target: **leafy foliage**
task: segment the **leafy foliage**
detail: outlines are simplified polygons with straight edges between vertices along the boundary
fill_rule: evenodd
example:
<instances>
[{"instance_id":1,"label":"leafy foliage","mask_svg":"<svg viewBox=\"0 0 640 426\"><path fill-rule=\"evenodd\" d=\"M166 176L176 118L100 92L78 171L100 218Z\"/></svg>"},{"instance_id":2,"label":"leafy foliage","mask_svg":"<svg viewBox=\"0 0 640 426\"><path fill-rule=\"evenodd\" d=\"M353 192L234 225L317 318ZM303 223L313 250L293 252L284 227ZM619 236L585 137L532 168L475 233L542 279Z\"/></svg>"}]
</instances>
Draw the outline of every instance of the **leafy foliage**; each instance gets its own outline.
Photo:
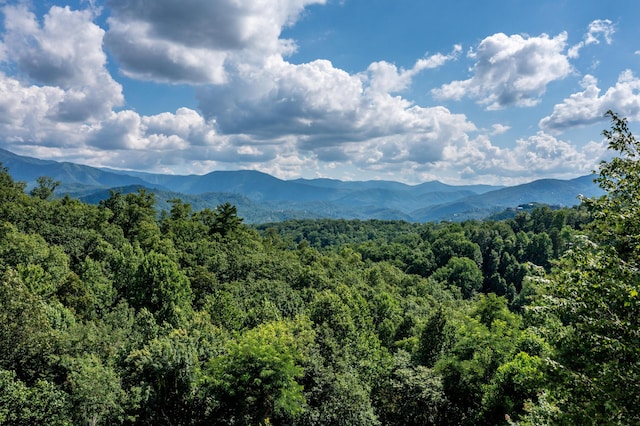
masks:
<instances>
[{"instance_id":1,"label":"leafy foliage","mask_svg":"<svg viewBox=\"0 0 640 426\"><path fill-rule=\"evenodd\" d=\"M626 121L609 111L613 129L603 132L609 143L609 148L618 152L618 156L601 164L598 182L608 193L600 198L583 200L594 218L589 233L579 239L550 275L538 311L548 313L546 328L550 340L556 350L553 357L555 379L552 383L561 412L558 416L579 423L620 424L634 424L640 422L640 411L637 404L637 397L640 393L640 313L638 301L640 286L639 264L640 260L640 164L638 154L640 143L629 131Z\"/></svg>"},{"instance_id":2,"label":"leafy foliage","mask_svg":"<svg viewBox=\"0 0 640 426\"><path fill-rule=\"evenodd\" d=\"M181 199L172 199L159 216L154 194L142 190L125 194L115 191L96 207L68 197L52 199L57 182L43 177L30 194L0 165L0 424L196 424L366 425L633 424L640 423L636 400L640 392L639 346L640 172L637 143L623 120L611 113L613 128L604 133L620 156L602 164L599 182L607 195L585 200L579 208L555 209L540 205L518 211L503 220L429 223L371 220L306 220L247 227L232 204L196 211Z\"/></svg>"}]
</instances>

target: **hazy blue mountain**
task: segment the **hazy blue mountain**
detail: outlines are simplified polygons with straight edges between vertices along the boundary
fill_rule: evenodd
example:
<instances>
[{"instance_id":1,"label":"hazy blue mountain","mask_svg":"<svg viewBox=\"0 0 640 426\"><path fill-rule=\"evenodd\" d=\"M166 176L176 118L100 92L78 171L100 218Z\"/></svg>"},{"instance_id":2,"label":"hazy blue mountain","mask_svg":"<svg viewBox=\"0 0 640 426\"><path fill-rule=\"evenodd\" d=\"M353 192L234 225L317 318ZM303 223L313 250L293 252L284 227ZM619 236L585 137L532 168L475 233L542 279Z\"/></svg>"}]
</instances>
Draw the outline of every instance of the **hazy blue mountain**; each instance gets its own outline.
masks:
<instances>
[{"instance_id":1,"label":"hazy blue mountain","mask_svg":"<svg viewBox=\"0 0 640 426\"><path fill-rule=\"evenodd\" d=\"M478 200L485 205L505 205L505 201L509 199L509 205L525 203L544 199L546 204L550 204L564 206L578 204L577 196L583 193L588 196L600 194L604 192L593 191L598 187L593 182L593 176L584 176L570 180L544 179L520 185L504 188L486 193L472 198L472 200Z\"/></svg>"},{"instance_id":2,"label":"hazy blue mountain","mask_svg":"<svg viewBox=\"0 0 640 426\"><path fill-rule=\"evenodd\" d=\"M191 205L194 212L208 208L213 209L222 204L229 202L237 207L239 215L248 223L261 223L281 221L292 219L311 219L323 217L309 211L290 209L282 209L272 204L253 201L246 197L238 194L217 192L213 193L206 193L194 195L162 190L155 188L146 188L142 186L134 185L104 189L96 189L92 191L79 193L70 193L70 195L90 204L96 204L110 197L112 190L124 194L137 192L142 188L149 192L154 193L157 201L158 210L170 210L171 206L170 200L178 198Z\"/></svg>"},{"instance_id":3,"label":"hazy blue mountain","mask_svg":"<svg viewBox=\"0 0 640 426\"><path fill-rule=\"evenodd\" d=\"M26 182L29 187L35 184L37 178L41 176L47 176L66 184L79 184L87 186L102 187L133 185L139 185L154 186L141 179L136 177L104 171L100 169L72 163L51 161L16 155L8 151L0 149L0 162L3 166L8 168L14 180Z\"/></svg>"},{"instance_id":4,"label":"hazy blue mountain","mask_svg":"<svg viewBox=\"0 0 640 426\"><path fill-rule=\"evenodd\" d=\"M232 192L246 195L253 199L260 200L298 200L305 197L311 197L311 199L324 199L327 191L310 191L311 187L291 181L284 181L262 172L246 170L238 171L216 171L203 175L168 175L130 172L131 175L153 184L170 190L187 194L198 194L210 192Z\"/></svg>"},{"instance_id":5,"label":"hazy blue mountain","mask_svg":"<svg viewBox=\"0 0 640 426\"><path fill-rule=\"evenodd\" d=\"M0 149L0 163L8 168L14 179L33 185L38 176L49 176L62 183L57 193L70 195L95 204L109 196L111 188L126 194L144 187L156 194L159 209L169 209L168 199L179 198L192 205L195 211L229 202L237 206L240 214L248 223L256 223L308 218L393 219L412 221L427 221L481 219L509 208L529 203L539 203L558 206L578 205L578 195L597 196L603 193L593 181L593 176L586 176L570 180L543 179L511 187L480 185L455 186L433 181L412 185L389 181L342 181L331 179L299 179L286 181L258 171L216 171L203 175L169 175L96 168L65 162L46 161L22 156Z\"/></svg>"},{"instance_id":6,"label":"hazy blue mountain","mask_svg":"<svg viewBox=\"0 0 640 426\"><path fill-rule=\"evenodd\" d=\"M297 179L292 181L319 188L338 189L352 191L385 190L405 193L403 194L414 196L418 194L443 193L466 191L478 194L501 188L501 186L481 185L464 185L458 186L448 185L438 181L432 181L426 182L416 185L409 185L398 182L381 180L365 181L344 181L322 178L317 179Z\"/></svg>"},{"instance_id":7,"label":"hazy blue mountain","mask_svg":"<svg viewBox=\"0 0 640 426\"><path fill-rule=\"evenodd\" d=\"M418 221L479 219L489 216L507 208L533 202L557 206L570 206L579 204L578 196L583 195L591 198L605 193L593 182L594 176L590 175L570 180L544 179L528 183L487 192L483 194L471 196L455 202L428 207L411 212L411 216Z\"/></svg>"},{"instance_id":8,"label":"hazy blue mountain","mask_svg":"<svg viewBox=\"0 0 640 426\"><path fill-rule=\"evenodd\" d=\"M294 182L303 184L319 188L339 189L351 191L355 190L358 191L370 189L382 189L403 191L411 188L411 186L399 182L379 180L373 181L343 181L325 178L309 179L302 179L291 180Z\"/></svg>"}]
</instances>

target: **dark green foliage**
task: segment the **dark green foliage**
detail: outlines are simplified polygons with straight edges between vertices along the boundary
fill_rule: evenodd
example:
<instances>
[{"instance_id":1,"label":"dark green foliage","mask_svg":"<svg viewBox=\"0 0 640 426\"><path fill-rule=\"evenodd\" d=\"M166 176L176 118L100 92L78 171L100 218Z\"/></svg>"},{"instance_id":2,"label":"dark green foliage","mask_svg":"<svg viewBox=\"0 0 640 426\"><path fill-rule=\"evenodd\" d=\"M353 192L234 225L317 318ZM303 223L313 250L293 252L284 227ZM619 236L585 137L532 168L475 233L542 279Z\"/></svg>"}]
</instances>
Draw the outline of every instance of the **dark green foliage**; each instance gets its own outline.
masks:
<instances>
[{"instance_id":1,"label":"dark green foliage","mask_svg":"<svg viewBox=\"0 0 640 426\"><path fill-rule=\"evenodd\" d=\"M189 281L177 264L165 255L153 251L144 257L135 274L134 281L124 291L131 305L137 308L146 308L155 315L158 323L167 322L175 326L183 324L190 312L192 295Z\"/></svg>"},{"instance_id":2,"label":"dark green foliage","mask_svg":"<svg viewBox=\"0 0 640 426\"><path fill-rule=\"evenodd\" d=\"M117 423L121 422L124 413L123 406L126 395L121 386L121 380L113 367L106 365L94 354L89 354L67 359L68 374L65 386L69 391L72 408L71 412L75 424L85 424L89 425Z\"/></svg>"},{"instance_id":3,"label":"dark green foliage","mask_svg":"<svg viewBox=\"0 0 640 426\"><path fill-rule=\"evenodd\" d=\"M433 275L433 279L447 283L456 289L460 290L463 298L467 299L472 297L482 286L483 277L481 271L473 260L465 257L451 257L444 266L438 269Z\"/></svg>"},{"instance_id":4,"label":"dark green foliage","mask_svg":"<svg viewBox=\"0 0 640 426\"><path fill-rule=\"evenodd\" d=\"M50 177L41 176L36 179L38 186L34 187L30 192L31 196L39 198L43 200L49 199L53 196L56 189L61 183L60 181L56 181Z\"/></svg>"},{"instance_id":5,"label":"dark green foliage","mask_svg":"<svg viewBox=\"0 0 640 426\"><path fill-rule=\"evenodd\" d=\"M0 369L0 425L17 426L37 425L48 426L72 425L70 405L68 401L68 395L52 383L42 379L35 382L32 387L17 378L15 372Z\"/></svg>"},{"instance_id":6,"label":"dark green foliage","mask_svg":"<svg viewBox=\"0 0 640 426\"><path fill-rule=\"evenodd\" d=\"M445 420L441 418L446 401L443 390L442 377L433 370L424 366L415 366L411 363L409 354L400 350L394 358L394 365L388 377L377 385L375 394L376 404L379 408L381 424L392 425L422 426L443 424Z\"/></svg>"},{"instance_id":7,"label":"dark green foliage","mask_svg":"<svg viewBox=\"0 0 640 426\"><path fill-rule=\"evenodd\" d=\"M538 398L545 389L545 376L546 368L544 360L536 356L531 356L525 352L519 352L512 360L500 366L486 389L483 398L483 411L480 417L484 420L485 424L499 424L508 418L512 420L518 420L519 415L523 412L527 403Z\"/></svg>"},{"instance_id":8,"label":"dark green foliage","mask_svg":"<svg viewBox=\"0 0 640 426\"><path fill-rule=\"evenodd\" d=\"M504 221L426 224L376 220L306 220L247 227L230 202L202 211L179 199L171 199L160 214L153 192L114 192L96 207L69 197L53 198L57 183L44 177L28 196L23 184L14 182L6 169L0 168L0 424L345 425L472 425L564 423L637 423L637 410L630 400L638 395L637 342L638 254L637 162L605 163L601 182L610 195L571 209L553 209L542 205L528 206ZM634 159L625 128L621 124L612 138Z\"/></svg>"},{"instance_id":9,"label":"dark green foliage","mask_svg":"<svg viewBox=\"0 0 640 426\"><path fill-rule=\"evenodd\" d=\"M422 365L429 367L433 367L440 357L451 343L453 336L453 329L447 323L447 319L443 309L440 306L437 311L430 317L424 327L420 336L420 340L417 355L418 362Z\"/></svg>"},{"instance_id":10,"label":"dark green foliage","mask_svg":"<svg viewBox=\"0 0 640 426\"><path fill-rule=\"evenodd\" d=\"M32 293L22 281L16 272L10 269L4 272L0 279L0 368L15 372L20 379L31 380L44 374L45 376L49 374L47 359L53 352L56 342L55 337L47 316L46 303L38 296Z\"/></svg>"},{"instance_id":11,"label":"dark green foliage","mask_svg":"<svg viewBox=\"0 0 640 426\"><path fill-rule=\"evenodd\" d=\"M275 321L263 324L225 343L222 354L212 359L207 365L208 373L203 391L211 398L207 411L212 421L222 424L268 424L273 416L294 417L302 412L305 401L302 386L295 380L302 376L303 370L301 366L307 347L313 340L307 325Z\"/></svg>"},{"instance_id":12,"label":"dark green foliage","mask_svg":"<svg viewBox=\"0 0 640 426\"><path fill-rule=\"evenodd\" d=\"M142 348L130 351L125 361L127 375L127 383L131 385L136 397L136 408L131 414L145 423L156 424L184 424L189 422L191 416L197 417L197 412L205 409L193 394L197 393L199 376L198 371L202 360L199 358L197 336L182 329L175 329L168 334L156 337L146 342Z\"/></svg>"},{"instance_id":13,"label":"dark green foliage","mask_svg":"<svg viewBox=\"0 0 640 426\"><path fill-rule=\"evenodd\" d=\"M554 415L562 421L578 424L638 424L640 420L637 398L640 393L640 305L638 301L640 290L640 176L639 141L630 133L625 120L610 111L611 129L603 132L609 143L609 148L617 153L616 157L601 164L599 176L596 180L607 193L603 197L583 200L594 218L587 234L578 239L544 283L544 295L534 313L543 314L546 334L555 349L553 356L553 375L550 386L559 411Z\"/></svg>"},{"instance_id":14,"label":"dark green foliage","mask_svg":"<svg viewBox=\"0 0 640 426\"><path fill-rule=\"evenodd\" d=\"M209 232L212 234L218 234L224 237L233 232L240 226L242 219L238 217L236 207L227 202L224 204L219 206L216 210L213 223L211 225Z\"/></svg>"}]
</instances>

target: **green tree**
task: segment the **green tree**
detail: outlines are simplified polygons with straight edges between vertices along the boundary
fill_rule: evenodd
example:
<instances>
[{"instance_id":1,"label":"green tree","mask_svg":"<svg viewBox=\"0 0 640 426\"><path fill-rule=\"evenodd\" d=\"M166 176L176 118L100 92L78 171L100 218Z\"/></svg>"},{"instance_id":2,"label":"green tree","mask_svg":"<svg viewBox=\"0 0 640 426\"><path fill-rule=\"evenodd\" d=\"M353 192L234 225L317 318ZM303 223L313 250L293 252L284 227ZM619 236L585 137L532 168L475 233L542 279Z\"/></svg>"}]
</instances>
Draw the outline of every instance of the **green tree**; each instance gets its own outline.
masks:
<instances>
[{"instance_id":1,"label":"green tree","mask_svg":"<svg viewBox=\"0 0 640 426\"><path fill-rule=\"evenodd\" d=\"M455 288L459 288L464 299L471 298L476 292L482 288L483 278L482 273L475 261L465 257L452 257L445 266L438 269L432 276L436 280L444 282Z\"/></svg>"},{"instance_id":2,"label":"green tree","mask_svg":"<svg viewBox=\"0 0 640 426\"><path fill-rule=\"evenodd\" d=\"M428 367L433 367L447 347L451 343L453 331L447 323L447 319L444 311L441 306L430 316L421 333L417 356L419 363Z\"/></svg>"},{"instance_id":3,"label":"green tree","mask_svg":"<svg viewBox=\"0 0 640 426\"><path fill-rule=\"evenodd\" d=\"M68 367L67 385L70 391L73 416L76 424L94 426L100 424L111 424L121 422L123 414L123 403L125 394L121 387L120 378L112 367L103 365L99 358L91 353L77 358L70 358L65 361Z\"/></svg>"},{"instance_id":4,"label":"green tree","mask_svg":"<svg viewBox=\"0 0 640 426\"><path fill-rule=\"evenodd\" d=\"M38 234L29 234L19 231L11 224L0 225L0 262L5 265L14 269L19 273L23 281L33 293L46 298L52 297L56 292L69 273L69 260L61 248L57 246L51 246Z\"/></svg>"},{"instance_id":5,"label":"green tree","mask_svg":"<svg viewBox=\"0 0 640 426\"><path fill-rule=\"evenodd\" d=\"M53 426L68 426L72 425L67 394L52 383L39 378L32 387L17 378L15 372L6 370L0 369L0 426L28 426L32 425Z\"/></svg>"},{"instance_id":6,"label":"green tree","mask_svg":"<svg viewBox=\"0 0 640 426\"><path fill-rule=\"evenodd\" d=\"M39 198L43 200L48 200L53 196L56 189L61 183L60 181L56 181L50 177L41 176L36 179L38 185L31 190L30 193L31 196Z\"/></svg>"},{"instance_id":7,"label":"green tree","mask_svg":"<svg viewBox=\"0 0 640 426\"><path fill-rule=\"evenodd\" d=\"M26 185L22 182L15 182L9 172L9 170L0 163L0 218L5 221L16 223L25 219L24 217L25 213L21 205L26 202L29 197L24 192Z\"/></svg>"},{"instance_id":8,"label":"green tree","mask_svg":"<svg viewBox=\"0 0 640 426\"><path fill-rule=\"evenodd\" d=\"M233 424L268 424L274 415L294 416L302 411L305 403L302 386L297 381L303 374L302 362L305 356L306 348L312 341L313 337L309 332L308 326L300 322L278 321L260 325L228 341L225 346L224 354L212 359L206 368L205 391L211 398L210 414L212 419Z\"/></svg>"},{"instance_id":9,"label":"green tree","mask_svg":"<svg viewBox=\"0 0 640 426\"><path fill-rule=\"evenodd\" d=\"M161 242L161 235L157 220L156 203L156 199L155 194L144 189L139 189L138 193L131 193L124 195L120 192L112 190L109 198L100 202L100 207L108 209L112 212L111 223L118 225L122 230L125 237L129 239L132 243L137 242L144 248L164 252Z\"/></svg>"},{"instance_id":10,"label":"green tree","mask_svg":"<svg viewBox=\"0 0 640 426\"><path fill-rule=\"evenodd\" d=\"M538 309L553 314L561 323L549 319L547 324L548 337L555 347L554 362L557 367L551 381L566 421L576 424L640 424L640 412L636 397L640 394L640 354L638 350L640 339L640 159L639 155L640 143L630 132L626 121L612 112L607 112L612 122L612 129L602 132L609 142L609 148L618 154L614 159L601 163L600 174L596 180L607 193L602 197L583 200L593 216L590 235L579 238L546 281L544 298Z\"/></svg>"},{"instance_id":11,"label":"green tree","mask_svg":"<svg viewBox=\"0 0 640 426\"><path fill-rule=\"evenodd\" d=\"M413 366L410 361L410 354L400 350L394 357L394 366L388 378L377 384L375 394L376 405L380 413L380 422L385 425L410 425L421 426L442 424L443 407L446 402L444 395L441 377L431 369L424 366Z\"/></svg>"},{"instance_id":12,"label":"green tree","mask_svg":"<svg viewBox=\"0 0 640 426\"><path fill-rule=\"evenodd\" d=\"M629 130L626 120L609 111L607 115L611 118L612 124L611 130L606 130L602 133L608 141L610 150L617 151L618 155L608 162L601 162L599 176L595 180L607 194L599 198L589 199L584 200L594 219L592 227L599 243L615 248L617 254L623 261L628 262L633 266L637 266L640 262L640 201L638 196L640 192L640 143Z\"/></svg>"},{"instance_id":13,"label":"green tree","mask_svg":"<svg viewBox=\"0 0 640 426\"><path fill-rule=\"evenodd\" d=\"M431 246L438 268L446 265L449 260L454 257L464 257L470 259L475 262L478 266L482 266L482 254L479 245L469 240L463 232L458 231L454 228L445 228L439 231L438 236Z\"/></svg>"},{"instance_id":14,"label":"green tree","mask_svg":"<svg viewBox=\"0 0 640 426\"><path fill-rule=\"evenodd\" d=\"M327 425L346 426L374 426L381 425L374 409L370 387L351 371L328 365L324 365L322 356L315 352L305 366L305 376L300 380L304 387L304 394L306 401L305 409L300 415L293 419L281 422L283 424L288 424L304 426L310 425L319 426Z\"/></svg>"},{"instance_id":15,"label":"green tree","mask_svg":"<svg viewBox=\"0 0 640 426\"><path fill-rule=\"evenodd\" d=\"M443 388L449 403L445 407L445 419L448 424L479 425L484 424L491 425L496 424L495 418L487 419L483 413L483 402L487 389L486 385L492 381L499 367L512 359L516 352L520 334L520 317L508 310L506 300L493 294L479 295L473 299L473 308L469 315L457 310L451 320L454 325L455 335L449 349L435 364L434 369L442 376Z\"/></svg>"},{"instance_id":16,"label":"green tree","mask_svg":"<svg viewBox=\"0 0 640 426\"><path fill-rule=\"evenodd\" d=\"M503 423L506 418L518 421L520 415L526 411L526 404L536 401L545 388L544 374L545 370L544 360L536 356L531 356L525 352L519 352L512 360L498 367L495 375L487 386L483 397L481 417L486 424L496 424Z\"/></svg>"},{"instance_id":17,"label":"green tree","mask_svg":"<svg viewBox=\"0 0 640 426\"><path fill-rule=\"evenodd\" d=\"M197 397L201 365L197 340L197 333L182 329L173 329L168 334L151 339L142 348L131 351L125 361L128 374L126 381L132 393L138 394L140 400L133 411L138 421L145 424L198 424L204 417L204 410Z\"/></svg>"},{"instance_id":18,"label":"green tree","mask_svg":"<svg viewBox=\"0 0 640 426\"><path fill-rule=\"evenodd\" d=\"M543 233L534 234L531 238L528 246L525 251L525 255L528 261L530 261L535 264L547 268L550 266L550 261L553 254L553 243L547 232L541 232Z\"/></svg>"},{"instance_id":19,"label":"green tree","mask_svg":"<svg viewBox=\"0 0 640 426\"><path fill-rule=\"evenodd\" d=\"M53 353L57 342L47 315L47 307L42 299L29 291L16 272L9 268L0 278L0 368L14 371L20 379L32 379L45 375L49 372L49 358Z\"/></svg>"},{"instance_id":20,"label":"green tree","mask_svg":"<svg viewBox=\"0 0 640 426\"><path fill-rule=\"evenodd\" d=\"M215 213L215 218L210 230L210 234L218 234L224 237L225 236L239 228L242 222L242 218L238 217L236 206L233 205L228 202L217 207Z\"/></svg>"},{"instance_id":21,"label":"green tree","mask_svg":"<svg viewBox=\"0 0 640 426\"><path fill-rule=\"evenodd\" d=\"M158 253L152 251L146 255L137 270L133 288L128 289L130 303L137 308L146 307L155 315L159 323L166 321L175 326L184 322L191 310L192 294L189 281L177 264L166 255Z\"/></svg>"}]
</instances>

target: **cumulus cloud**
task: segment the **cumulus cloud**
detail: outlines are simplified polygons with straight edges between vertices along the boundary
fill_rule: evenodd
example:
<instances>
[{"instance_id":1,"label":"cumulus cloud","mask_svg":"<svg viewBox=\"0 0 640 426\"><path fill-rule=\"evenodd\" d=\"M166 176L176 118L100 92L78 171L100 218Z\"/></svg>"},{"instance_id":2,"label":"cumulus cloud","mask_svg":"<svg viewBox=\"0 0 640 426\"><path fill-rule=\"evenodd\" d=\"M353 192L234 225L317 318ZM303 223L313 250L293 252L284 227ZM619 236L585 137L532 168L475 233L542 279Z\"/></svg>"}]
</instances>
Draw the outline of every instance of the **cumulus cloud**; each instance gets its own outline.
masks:
<instances>
[{"instance_id":1,"label":"cumulus cloud","mask_svg":"<svg viewBox=\"0 0 640 426\"><path fill-rule=\"evenodd\" d=\"M272 56L263 67L243 67L227 85L210 87L200 91L200 107L206 117L215 120L223 134L248 134L258 140L270 140L281 135L289 135L296 138L298 149L316 155L324 161L353 161L364 166L375 163L404 161L427 162L439 159L442 148L449 140L459 139L476 128L462 114L453 114L444 107L420 107L399 96L394 96L391 91L400 90L410 83L410 76L423 66L419 61L410 71L399 71L391 64L375 63L364 73L353 75L334 67L329 61L319 60L299 65L288 63L278 56Z\"/></svg>"},{"instance_id":2,"label":"cumulus cloud","mask_svg":"<svg viewBox=\"0 0 640 426\"><path fill-rule=\"evenodd\" d=\"M170 173L184 173L209 172L215 167L220 168L222 163L238 164L266 162L275 159L278 154L274 143L267 143L257 146L255 142L243 136L227 136L217 134L214 122L205 120L197 111L187 108L180 108L174 113L165 112L153 115L141 115L131 110L114 112L107 118L90 126L83 126L82 139L83 143L78 145L75 150L83 153L85 164L137 170L151 170Z\"/></svg>"},{"instance_id":3,"label":"cumulus cloud","mask_svg":"<svg viewBox=\"0 0 640 426\"><path fill-rule=\"evenodd\" d=\"M452 51L448 54L439 53L417 60L413 67L407 70L401 69L399 71L395 65L385 61L381 61L370 64L367 71L368 73L369 84L373 90L391 93L398 92L406 89L411 83L413 78L423 70L437 68L449 61L457 58L462 49L460 45L455 45Z\"/></svg>"},{"instance_id":4,"label":"cumulus cloud","mask_svg":"<svg viewBox=\"0 0 640 426\"><path fill-rule=\"evenodd\" d=\"M133 77L171 83L225 83L227 76L224 67L230 56L261 57L270 55L291 53L295 47L292 41L279 39L283 26L293 24L307 5L325 3L326 0L285 0L275 1L229 0L216 1L204 0L156 0L152 2L141 0L107 0L107 5L111 8L112 16L108 19L109 30L105 40L108 46L120 63L124 72Z\"/></svg>"},{"instance_id":5,"label":"cumulus cloud","mask_svg":"<svg viewBox=\"0 0 640 426\"><path fill-rule=\"evenodd\" d=\"M52 128L55 124L48 118L52 107L62 102L64 95L64 90L54 87L25 86L18 80L0 73L0 129L4 138L14 141L37 139L41 139L40 135L45 131L43 127Z\"/></svg>"},{"instance_id":6,"label":"cumulus cloud","mask_svg":"<svg viewBox=\"0 0 640 426\"><path fill-rule=\"evenodd\" d=\"M490 109L499 109L510 105L521 106L532 106L539 102L549 83L564 78L571 73L572 69L564 52L568 35L564 32L554 37L543 34L537 37L517 35L508 36L502 33L495 34L482 40L477 49L469 53L469 57L476 61L473 70L474 74L470 79L454 81L431 91L437 99L451 99L458 100L464 97L470 97Z\"/></svg>"},{"instance_id":7,"label":"cumulus cloud","mask_svg":"<svg viewBox=\"0 0 640 426\"><path fill-rule=\"evenodd\" d=\"M68 8L52 7L42 20L38 20L34 14L23 5L5 5L0 9L4 17L4 31L0 45L0 58L4 72L0 72L0 134L5 144L15 146L17 151L28 149L27 153L33 155L42 150L64 149L70 150L83 145L86 129L111 114L112 109L123 103L122 87L112 79L106 68L106 56L102 49L102 39L104 32L92 22L94 16L91 11L73 11Z\"/></svg>"},{"instance_id":8,"label":"cumulus cloud","mask_svg":"<svg viewBox=\"0 0 640 426\"><path fill-rule=\"evenodd\" d=\"M16 152L45 153L52 159L65 153L65 158L84 158L83 163L131 169L205 171L205 167L246 166L290 176L313 164L337 164L384 173L440 160L445 144L463 139L476 128L463 114L454 114L442 107L421 107L394 93L407 89L418 73L441 66L459 55L462 47L456 46L447 54L438 53L418 59L410 69L402 69L386 62L375 62L360 74L350 74L321 59L296 66L283 59L282 41L278 39L282 26L294 21L304 6L313 2L306 0L281 2L273 11L261 3L242 4L231 2L187 2L182 9L162 9L176 3L155 2L144 10L139 2L109 2L114 11L109 21L111 37L127 37L132 58L144 53L155 68L140 70L175 82L184 80L222 83L198 87L201 112L186 108L154 115L142 115L134 111L116 109L123 101L120 87L105 69L106 57L101 45L106 33L93 23L94 10L74 11L53 6L40 24L32 12L21 6L4 7L7 22L0 56L7 64L18 67L27 80L0 74L0 111L4 112L0 129L11 136ZM237 14L236 19L215 30L203 28L211 24L192 15L195 4L203 8L199 13ZM264 49L260 61L225 61L225 55L251 49ZM177 48L174 58L183 68L167 62L173 48ZM192 26L178 24L180 19L196 19ZM201 29L207 42L192 40ZM253 26L247 19L266 20ZM220 71L224 64L231 72ZM184 60L190 54L194 61Z\"/></svg>"},{"instance_id":9,"label":"cumulus cloud","mask_svg":"<svg viewBox=\"0 0 640 426\"><path fill-rule=\"evenodd\" d=\"M171 83L224 83L226 79L224 64L228 55L227 51L220 51L199 47L187 47L169 40L155 39L148 34L148 25L136 23L124 23L110 18L110 29L106 39L107 44L121 65L124 74L137 79Z\"/></svg>"},{"instance_id":10,"label":"cumulus cloud","mask_svg":"<svg viewBox=\"0 0 640 426\"><path fill-rule=\"evenodd\" d=\"M17 6L3 6L2 11L5 18L5 32L2 42L3 60L16 66L22 75L39 86L40 95L47 106L46 116L51 120L72 122L82 121L108 115L113 107L123 104L122 87L112 79L106 68L106 56L102 48L102 40L105 32L92 22L93 16L91 11L73 11L68 8L52 7L45 17L41 26L34 14L23 5ZM15 97L26 93L30 90L12 91ZM13 98L10 102L31 101Z\"/></svg>"},{"instance_id":11,"label":"cumulus cloud","mask_svg":"<svg viewBox=\"0 0 640 426\"><path fill-rule=\"evenodd\" d=\"M493 135L497 135L505 133L509 130L512 129L510 128L512 127L498 123L492 125L492 130L490 134Z\"/></svg>"},{"instance_id":12,"label":"cumulus cloud","mask_svg":"<svg viewBox=\"0 0 640 426\"><path fill-rule=\"evenodd\" d=\"M562 131L569 128L588 125L603 120L607 110L612 110L631 120L640 120L640 79L634 76L632 70L626 70L619 76L615 86L611 87L602 95L596 78L590 75L583 77L581 84L584 90L573 94L566 98L559 104L555 105L552 114L540 120L539 127L547 131Z\"/></svg>"},{"instance_id":13,"label":"cumulus cloud","mask_svg":"<svg viewBox=\"0 0 640 426\"><path fill-rule=\"evenodd\" d=\"M0 72L0 132L4 146L17 153L69 160L77 159L86 164L142 169L187 162L191 156L201 161L203 152L213 146L223 156L238 149L216 135L215 123L204 119L198 112L182 107L175 112L144 116L130 110L114 111L124 102L121 85L115 82L106 68L106 55L102 48L104 31L93 22L95 18L94 10L73 10L54 6L39 20L25 5L6 5L1 9L4 16L4 30L0 44L0 59L5 72ZM257 158L255 154L239 158Z\"/></svg>"},{"instance_id":14,"label":"cumulus cloud","mask_svg":"<svg viewBox=\"0 0 640 426\"><path fill-rule=\"evenodd\" d=\"M493 145L488 135L480 135L464 144L451 144L445 149L443 160L436 165L437 173L455 176L452 181L472 180L486 182L509 184L517 184L541 177L570 178L580 174L589 174L597 165L606 152L606 146L601 142L592 142L580 147L558 139L547 133L540 131L534 135L519 139L513 148L504 148Z\"/></svg>"},{"instance_id":15,"label":"cumulus cloud","mask_svg":"<svg viewBox=\"0 0 640 426\"><path fill-rule=\"evenodd\" d=\"M570 175L575 173L588 174L593 170L593 157L588 157L587 153L591 154L600 150L598 157L604 154L605 146L597 144L589 144L584 150L579 150L577 147L541 131L536 134L525 139L518 140L515 148L511 153L511 164L516 165L515 170L521 173L526 173L526 170L534 170L538 173L544 174L544 172L552 171L557 174L565 173Z\"/></svg>"},{"instance_id":16,"label":"cumulus cloud","mask_svg":"<svg viewBox=\"0 0 640 426\"><path fill-rule=\"evenodd\" d=\"M581 49L586 46L592 44L600 44L600 37L603 37L607 44L611 44L613 40L612 37L615 32L615 27L611 20L606 19L604 20L595 20L591 22L588 28L588 31L585 35L583 40L569 49L568 54L569 58L577 58Z\"/></svg>"},{"instance_id":17,"label":"cumulus cloud","mask_svg":"<svg viewBox=\"0 0 640 426\"><path fill-rule=\"evenodd\" d=\"M292 41L280 39L282 28L295 22L306 6L326 0L281 0L265 1L231 0L146 1L105 0L110 10L107 33L96 24L98 10L91 2L88 10L53 7L40 20L24 6L0 6L6 19L0 47L0 131L6 147L18 153L118 168L173 173L204 173L216 169L256 168L283 178L332 172L334 176L397 179L415 183L432 178L453 182L471 179L498 184L504 174L520 181L544 175L571 175L591 169L600 147L596 144L579 149L548 134L570 113L558 105L537 135L519 141L513 150L492 145L490 137L510 130L502 123L480 130L465 116L438 105L419 106L405 96L418 75L457 59L463 49L457 45L449 52L420 57L408 70L382 60L355 74L339 69L326 59L293 65L284 58L296 47ZM513 105L534 105L552 81L565 77L572 70L562 52L567 39L564 33L552 38L543 34L538 37L495 35L487 38L468 56L476 62L470 80L453 82L433 92L442 98L457 99L468 96L490 109ZM125 74L137 78L172 83L195 84L200 109L178 108L174 111L148 115L120 108L124 102L121 87L107 71L103 40L113 54ZM575 95L575 104L604 103L603 98L627 99L629 110L637 93L636 79L630 72L601 97L595 79L587 75L583 81L585 93ZM593 35L607 40L607 33L594 27Z\"/></svg>"},{"instance_id":18,"label":"cumulus cloud","mask_svg":"<svg viewBox=\"0 0 640 426\"><path fill-rule=\"evenodd\" d=\"M222 140L216 133L213 122L208 122L197 112L191 109L182 107L178 109L175 114L166 112L149 116L140 115L134 111L128 110L113 112L109 118L94 126L89 131L88 144L101 149L122 149L138 151L146 150L155 151L178 151L200 147L214 146Z\"/></svg>"}]
</instances>

